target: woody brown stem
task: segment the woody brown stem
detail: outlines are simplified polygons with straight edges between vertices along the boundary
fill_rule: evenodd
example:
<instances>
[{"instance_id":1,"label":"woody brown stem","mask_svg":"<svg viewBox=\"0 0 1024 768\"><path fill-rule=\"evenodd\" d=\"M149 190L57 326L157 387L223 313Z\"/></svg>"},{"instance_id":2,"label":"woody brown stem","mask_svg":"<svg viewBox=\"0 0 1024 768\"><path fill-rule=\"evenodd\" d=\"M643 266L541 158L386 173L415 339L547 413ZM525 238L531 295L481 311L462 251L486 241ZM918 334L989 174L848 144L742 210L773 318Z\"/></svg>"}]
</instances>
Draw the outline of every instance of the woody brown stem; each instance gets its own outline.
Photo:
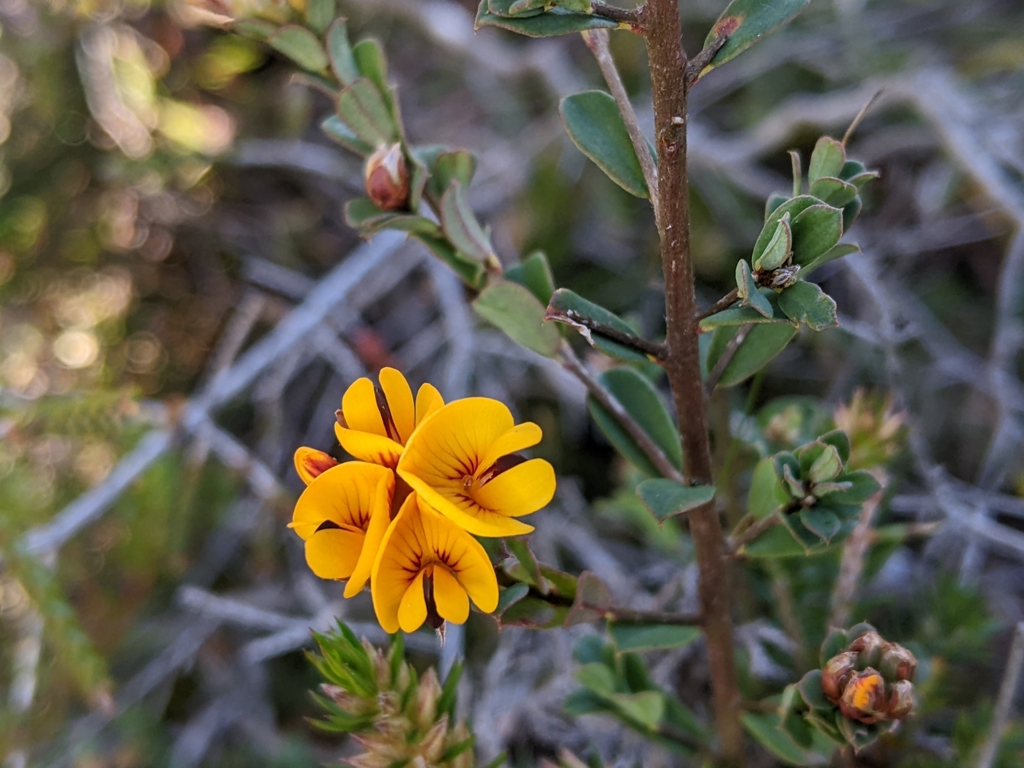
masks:
<instances>
[{"instance_id":1,"label":"woody brown stem","mask_svg":"<svg viewBox=\"0 0 1024 768\"><path fill-rule=\"evenodd\" d=\"M666 293L666 356L661 362L667 374L676 406L685 457L684 476L689 485L713 485L710 445L707 428L707 411L700 367L698 313L690 248L690 225L687 165L687 60L681 44L681 26L677 0L648 0L642 11L641 25L645 34L650 62L655 120L655 141L658 154L659 208L658 224ZM742 700L737 683L730 601L729 555L718 514L713 501L687 513L700 576L699 591L712 684L719 765L737 768L744 764L743 733L740 718Z\"/></svg>"}]
</instances>

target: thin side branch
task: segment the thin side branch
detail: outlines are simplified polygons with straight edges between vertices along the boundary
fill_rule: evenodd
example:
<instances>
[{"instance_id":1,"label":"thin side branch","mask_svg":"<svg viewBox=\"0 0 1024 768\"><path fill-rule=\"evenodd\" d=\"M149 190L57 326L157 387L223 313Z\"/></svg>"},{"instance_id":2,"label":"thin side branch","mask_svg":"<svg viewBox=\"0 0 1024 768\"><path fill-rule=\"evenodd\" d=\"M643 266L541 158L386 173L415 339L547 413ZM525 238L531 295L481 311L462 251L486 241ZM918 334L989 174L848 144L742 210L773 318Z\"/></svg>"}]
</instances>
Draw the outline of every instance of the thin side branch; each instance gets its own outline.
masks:
<instances>
[{"instance_id":1,"label":"thin side branch","mask_svg":"<svg viewBox=\"0 0 1024 768\"><path fill-rule=\"evenodd\" d=\"M609 36L607 30L599 29L583 33L583 38L595 57L603 76L618 107L641 167L652 207L657 217L659 211L658 174L656 163L647 140L639 124L638 118L629 98L609 48Z\"/></svg>"},{"instance_id":2,"label":"thin side branch","mask_svg":"<svg viewBox=\"0 0 1024 768\"><path fill-rule=\"evenodd\" d=\"M728 35L719 35L701 51L689 61L686 72L687 80L687 88L692 87L699 79L704 69L712 61L719 51L725 44L728 39Z\"/></svg>"},{"instance_id":3,"label":"thin side branch","mask_svg":"<svg viewBox=\"0 0 1024 768\"><path fill-rule=\"evenodd\" d=\"M996 706L990 731L980 752L974 768L990 768L994 763L999 745L1012 712L1015 695L1024 666L1024 622L1017 624L1010 656Z\"/></svg>"},{"instance_id":4,"label":"thin side branch","mask_svg":"<svg viewBox=\"0 0 1024 768\"><path fill-rule=\"evenodd\" d=\"M729 342L721 357L713 368L709 373L705 386L705 392L708 397L712 393L729 365L746 339L751 330L754 325L743 325Z\"/></svg>"},{"instance_id":5,"label":"thin side branch","mask_svg":"<svg viewBox=\"0 0 1024 768\"><path fill-rule=\"evenodd\" d=\"M732 306L739 298L739 292L738 288L733 288L730 292L717 301L707 309L697 316L697 320L699 321L725 310Z\"/></svg>"},{"instance_id":6,"label":"thin side branch","mask_svg":"<svg viewBox=\"0 0 1024 768\"><path fill-rule=\"evenodd\" d=\"M561 356L564 367L581 381L592 396L613 415L664 477L680 483L685 483L683 476L651 438L613 396L590 373L567 344L563 342Z\"/></svg>"},{"instance_id":7,"label":"thin side branch","mask_svg":"<svg viewBox=\"0 0 1024 768\"><path fill-rule=\"evenodd\" d=\"M627 25L635 32L641 31L641 8L625 9L615 6L606 4L600 0L593 0L591 7L591 11L594 15ZM606 32L604 29L599 31Z\"/></svg>"},{"instance_id":8,"label":"thin side branch","mask_svg":"<svg viewBox=\"0 0 1024 768\"><path fill-rule=\"evenodd\" d=\"M727 541L727 545L730 551L735 555L739 554L743 547L750 543L767 531L781 524L782 520L779 512L775 512L770 515L752 524L730 537Z\"/></svg>"},{"instance_id":9,"label":"thin side branch","mask_svg":"<svg viewBox=\"0 0 1024 768\"><path fill-rule=\"evenodd\" d=\"M603 619L620 624L661 624L691 626L697 626L703 623L703 617L698 614L674 614L670 612L658 611L642 611L619 606L612 606L604 610Z\"/></svg>"},{"instance_id":10,"label":"thin side branch","mask_svg":"<svg viewBox=\"0 0 1024 768\"><path fill-rule=\"evenodd\" d=\"M567 324L581 331L584 336L589 336L591 331L610 340L623 345L643 354L659 359L663 358L666 352L665 345L647 340L643 338L607 325L591 318L570 310L565 311L548 309L544 319Z\"/></svg>"}]
</instances>

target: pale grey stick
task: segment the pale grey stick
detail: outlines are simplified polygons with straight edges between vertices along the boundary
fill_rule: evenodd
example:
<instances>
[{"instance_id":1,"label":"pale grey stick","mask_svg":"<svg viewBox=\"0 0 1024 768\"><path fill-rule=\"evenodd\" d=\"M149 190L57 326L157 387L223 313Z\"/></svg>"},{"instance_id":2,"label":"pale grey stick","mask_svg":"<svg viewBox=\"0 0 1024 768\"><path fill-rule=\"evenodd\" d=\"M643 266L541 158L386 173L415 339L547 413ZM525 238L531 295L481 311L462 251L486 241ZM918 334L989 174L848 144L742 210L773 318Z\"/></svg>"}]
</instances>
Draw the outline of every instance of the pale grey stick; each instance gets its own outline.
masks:
<instances>
[{"instance_id":1,"label":"pale grey stick","mask_svg":"<svg viewBox=\"0 0 1024 768\"><path fill-rule=\"evenodd\" d=\"M991 768L996 756L1000 742L1013 709L1013 705L1024 665L1024 621L1017 624L1010 654L993 717L991 726L974 768Z\"/></svg>"}]
</instances>

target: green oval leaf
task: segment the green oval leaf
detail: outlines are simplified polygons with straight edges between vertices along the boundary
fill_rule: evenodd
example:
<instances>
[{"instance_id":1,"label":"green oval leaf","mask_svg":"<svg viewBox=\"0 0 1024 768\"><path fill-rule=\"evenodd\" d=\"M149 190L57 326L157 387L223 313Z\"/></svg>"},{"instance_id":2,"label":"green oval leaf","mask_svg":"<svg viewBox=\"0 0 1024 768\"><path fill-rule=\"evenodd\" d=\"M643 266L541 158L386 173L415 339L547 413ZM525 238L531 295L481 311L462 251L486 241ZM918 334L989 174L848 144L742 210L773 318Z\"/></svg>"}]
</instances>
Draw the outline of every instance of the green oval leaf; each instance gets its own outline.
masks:
<instances>
[{"instance_id":1,"label":"green oval leaf","mask_svg":"<svg viewBox=\"0 0 1024 768\"><path fill-rule=\"evenodd\" d=\"M846 163L845 147L841 142L827 136L823 136L817 141L811 156L808 171L809 180L812 185L817 181L825 177L840 177Z\"/></svg>"},{"instance_id":2,"label":"green oval leaf","mask_svg":"<svg viewBox=\"0 0 1024 768\"><path fill-rule=\"evenodd\" d=\"M483 287L486 280L487 273L483 265L478 261L468 258L455 249L446 237L430 235L418 232L410 233L419 240L438 258L447 265L470 287L478 290Z\"/></svg>"},{"instance_id":3,"label":"green oval leaf","mask_svg":"<svg viewBox=\"0 0 1024 768\"><path fill-rule=\"evenodd\" d=\"M761 369L784 349L796 335L797 330L793 325L769 323L754 325L726 368L719 381L719 386L729 387L738 384ZM738 330L735 326L715 329L708 352L707 365L709 370L713 370Z\"/></svg>"},{"instance_id":4,"label":"green oval leaf","mask_svg":"<svg viewBox=\"0 0 1024 768\"><path fill-rule=\"evenodd\" d=\"M574 328L595 348L607 355L628 362L648 362L647 355L610 339L580 322L580 318L589 319L624 333L635 335L634 329L618 316L601 306L582 297L568 289L561 288L553 293L548 306L547 319L570 325Z\"/></svg>"},{"instance_id":5,"label":"green oval leaf","mask_svg":"<svg viewBox=\"0 0 1024 768\"><path fill-rule=\"evenodd\" d=\"M767 299L759 290L752 274L749 264L742 258L737 264L735 276L738 292L742 306L750 307L767 319L771 319L773 315L773 308Z\"/></svg>"},{"instance_id":6,"label":"green oval leaf","mask_svg":"<svg viewBox=\"0 0 1024 768\"><path fill-rule=\"evenodd\" d=\"M793 321L803 323L816 331L838 326L835 301L821 290L818 285L804 281L799 281L786 289L779 295L779 305L783 312Z\"/></svg>"},{"instance_id":7,"label":"green oval leaf","mask_svg":"<svg viewBox=\"0 0 1024 768\"><path fill-rule=\"evenodd\" d=\"M306 17L310 27L316 32L321 34L327 30L333 20L336 11L335 0L307 0L306 9Z\"/></svg>"},{"instance_id":8,"label":"green oval leaf","mask_svg":"<svg viewBox=\"0 0 1024 768\"><path fill-rule=\"evenodd\" d=\"M763 519L775 512L779 511L789 503L789 497L779 481L773 461L769 456L759 461L753 472L748 498L747 511L757 519Z\"/></svg>"},{"instance_id":9,"label":"green oval leaf","mask_svg":"<svg viewBox=\"0 0 1024 768\"><path fill-rule=\"evenodd\" d=\"M553 274L546 256L543 251L534 251L519 264L509 268L504 272L505 278L524 286L545 305L549 303L555 290Z\"/></svg>"},{"instance_id":10,"label":"green oval leaf","mask_svg":"<svg viewBox=\"0 0 1024 768\"><path fill-rule=\"evenodd\" d=\"M671 480L658 478L641 481L636 490L637 494L643 503L660 522L674 516L682 514L710 502L715 496L715 486L686 486Z\"/></svg>"},{"instance_id":11,"label":"green oval leaf","mask_svg":"<svg viewBox=\"0 0 1024 768\"><path fill-rule=\"evenodd\" d=\"M619 653L674 649L685 647L700 637L701 632L699 628L694 626L661 624L649 625L621 624L609 624L608 631Z\"/></svg>"},{"instance_id":12,"label":"green oval leaf","mask_svg":"<svg viewBox=\"0 0 1024 768\"><path fill-rule=\"evenodd\" d=\"M659 448L676 468L682 467L682 449L679 435L668 411L650 380L631 368L616 368L605 372L598 377L601 383ZM657 476L661 474L614 416L589 395L588 408L597 425L616 449L641 470L652 476Z\"/></svg>"},{"instance_id":13,"label":"green oval leaf","mask_svg":"<svg viewBox=\"0 0 1024 768\"><path fill-rule=\"evenodd\" d=\"M295 25L290 25L281 28L268 39L268 44L306 70L313 72L321 72L327 69L329 63L327 55L316 35L308 29Z\"/></svg>"},{"instance_id":14,"label":"green oval leaf","mask_svg":"<svg viewBox=\"0 0 1024 768\"><path fill-rule=\"evenodd\" d=\"M748 733L771 753L789 765L803 766L824 765L828 761L825 757L812 751L806 750L797 745L790 736L781 730L781 721L776 713L747 713L740 716Z\"/></svg>"},{"instance_id":15,"label":"green oval leaf","mask_svg":"<svg viewBox=\"0 0 1024 768\"><path fill-rule=\"evenodd\" d=\"M612 29L620 27L618 23L596 15L570 11L557 7L545 12L534 15L523 15L512 17L497 15L489 9L488 0L481 0L475 22L475 29L487 26L495 26L530 37L538 38L565 35L599 28Z\"/></svg>"},{"instance_id":16,"label":"green oval leaf","mask_svg":"<svg viewBox=\"0 0 1024 768\"><path fill-rule=\"evenodd\" d=\"M734 58L765 36L793 18L809 4L810 0L732 0L723 12L707 36L704 45L708 45L721 35L727 35L728 39L702 73L702 75Z\"/></svg>"},{"instance_id":17,"label":"green oval leaf","mask_svg":"<svg viewBox=\"0 0 1024 768\"><path fill-rule=\"evenodd\" d=\"M616 183L628 192L640 198L648 198L648 192L639 161L618 108L612 96L602 91L594 90L566 97L560 103L560 112L568 134L577 147Z\"/></svg>"},{"instance_id":18,"label":"green oval leaf","mask_svg":"<svg viewBox=\"0 0 1024 768\"><path fill-rule=\"evenodd\" d=\"M816 204L808 207L794 217L792 223L793 253L793 262L802 266L812 263L836 246L843 233L843 215L840 209L824 204Z\"/></svg>"},{"instance_id":19,"label":"green oval leaf","mask_svg":"<svg viewBox=\"0 0 1024 768\"><path fill-rule=\"evenodd\" d=\"M443 230L455 248L466 256L481 262L497 262L490 240L477 220L465 196L464 188L458 180L453 180L441 200L440 215Z\"/></svg>"},{"instance_id":20,"label":"green oval leaf","mask_svg":"<svg viewBox=\"0 0 1024 768\"><path fill-rule=\"evenodd\" d=\"M398 138L390 112L377 87L368 79L360 78L344 89L338 94L337 109L338 116L362 142L373 147L394 142Z\"/></svg>"},{"instance_id":21,"label":"green oval leaf","mask_svg":"<svg viewBox=\"0 0 1024 768\"><path fill-rule=\"evenodd\" d=\"M374 147L360 139L358 135L336 115L331 115L321 123L321 130L330 138L339 143L351 151L364 157L374 152Z\"/></svg>"},{"instance_id":22,"label":"green oval leaf","mask_svg":"<svg viewBox=\"0 0 1024 768\"><path fill-rule=\"evenodd\" d=\"M544 323L545 308L529 290L515 282L501 281L486 288L473 303L476 312L523 346L546 357L554 357L562 340L555 326Z\"/></svg>"},{"instance_id":23,"label":"green oval leaf","mask_svg":"<svg viewBox=\"0 0 1024 768\"><path fill-rule=\"evenodd\" d=\"M344 86L350 85L359 78L360 74L352 53L347 30L347 21L343 18L339 18L330 27L327 37L327 50L332 70Z\"/></svg>"}]
</instances>

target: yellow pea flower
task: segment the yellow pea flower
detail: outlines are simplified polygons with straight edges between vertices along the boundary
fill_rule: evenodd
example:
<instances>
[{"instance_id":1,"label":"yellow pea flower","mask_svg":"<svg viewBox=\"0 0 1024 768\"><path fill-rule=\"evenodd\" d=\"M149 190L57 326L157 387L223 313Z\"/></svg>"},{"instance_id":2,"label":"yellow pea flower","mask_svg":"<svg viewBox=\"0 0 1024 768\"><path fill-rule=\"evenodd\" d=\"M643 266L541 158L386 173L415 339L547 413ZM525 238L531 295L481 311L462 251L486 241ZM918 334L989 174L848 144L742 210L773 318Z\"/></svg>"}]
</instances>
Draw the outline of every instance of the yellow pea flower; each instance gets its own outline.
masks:
<instances>
[{"instance_id":1,"label":"yellow pea flower","mask_svg":"<svg viewBox=\"0 0 1024 768\"><path fill-rule=\"evenodd\" d=\"M322 473L338 464L337 460L325 452L309 447L299 447L294 454L294 463L296 470L300 477L307 486Z\"/></svg>"},{"instance_id":2,"label":"yellow pea flower","mask_svg":"<svg viewBox=\"0 0 1024 768\"><path fill-rule=\"evenodd\" d=\"M318 577L326 579L348 580L344 593L345 597L353 597L365 586L390 521L390 509L396 482L395 474L388 468L364 462L347 462L328 469L314 478L298 499L290 526L305 542L305 554L308 565Z\"/></svg>"},{"instance_id":3,"label":"yellow pea flower","mask_svg":"<svg viewBox=\"0 0 1024 768\"><path fill-rule=\"evenodd\" d=\"M393 468L397 465L406 443L418 425L445 404L437 389L428 383L421 386L414 402L411 388L403 375L395 369L386 367L379 372L379 387L368 378L360 378L350 386L343 396L341 410L337 413L338 421L335 426L335 432L341 446L356 459Z\"/></svg>"},{"instance_id":4,"label":"yellow pea flower","mask_svg":"<svg viewBox=\"0 0 1024 768\"><path fill-rule=\"evenodd\" d=\"M494 612L498 602L498 587L494 569L483 547L469 534L411 494L384 535L372 572L371 589L375 611L382 628L391 634L398 631L413 632L429 619L436 629L441 619L460 625L468 619L470 598L483 612Z\"/></svg>"},{"instance_id":5,"label":"yellow pea flower","mask_svg":"<svg viewBox=\"0 0 1024 768\"><path fill-rule=\"evenodd\" d=\"M429 505L467 531L478 536L497 537L529 533L533 527L514 519L537 511L550 502L555 492L556 481L552 465L541 459L526 460L515 452L538 444L543 436L540 427L531 422L515 425L512 414L504 404L490 398L465 398L441 407L420 425L408 442L397 466L398 475Z\"/></svg>"}]
</instances>

